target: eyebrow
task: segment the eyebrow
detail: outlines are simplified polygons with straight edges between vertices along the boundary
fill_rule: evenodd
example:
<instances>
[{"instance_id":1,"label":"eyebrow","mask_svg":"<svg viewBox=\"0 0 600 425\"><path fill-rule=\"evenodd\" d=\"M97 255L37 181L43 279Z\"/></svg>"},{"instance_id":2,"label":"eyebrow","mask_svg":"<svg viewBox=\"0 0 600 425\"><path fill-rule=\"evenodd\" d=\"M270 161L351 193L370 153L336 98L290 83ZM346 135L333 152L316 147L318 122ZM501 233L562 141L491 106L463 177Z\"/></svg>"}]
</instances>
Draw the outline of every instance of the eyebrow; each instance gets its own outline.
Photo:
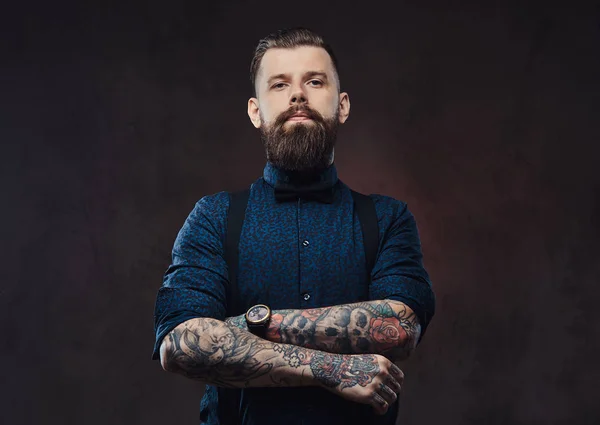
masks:
<instances>
[{"instance_id":1,"label":"eyebrow","mask_svg":"<svg viewBox=\"0 0 600 425\"><path fill-rule=\"evenodd\" d=\"M322 78L326 81L328 80L327 78L327 74L323 71L309 71L305 73L304 72L303 78L309 78L313 77L318 76ZM281 73L283 74L277 74L272 76L267 80L267 84L270 85L274 80L281 79L289 79L289 74L285 74Z\"/></svg>"}]
</instances>

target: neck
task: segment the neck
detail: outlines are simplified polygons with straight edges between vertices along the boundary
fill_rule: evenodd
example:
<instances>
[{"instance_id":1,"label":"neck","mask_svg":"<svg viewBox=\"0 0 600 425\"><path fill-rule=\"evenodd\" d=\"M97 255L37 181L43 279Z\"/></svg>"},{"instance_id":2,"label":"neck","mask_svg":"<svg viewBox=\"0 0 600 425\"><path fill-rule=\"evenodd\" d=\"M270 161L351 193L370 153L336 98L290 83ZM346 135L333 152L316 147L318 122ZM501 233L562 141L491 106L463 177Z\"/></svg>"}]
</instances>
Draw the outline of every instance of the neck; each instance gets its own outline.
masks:
<instances>
[{"instance_id":1,"label":"neck","mask_svg":"<svg viewBox=\"0 0 600 425\"><path fill-rule=\"evenodd\" d=\"M325 170L321 169L313 169L309 170L296 170L292 171L288 170L282 170L286 177L289 184L298 185L304 185L316 183L320 181L321 177Z\"/></svg>"},{"instance_id":2,"label":"neck","mask_svg":"<svg viewBox=\"0 0 600 425\"><path fill-rule=\"evenodd\" d=\"M265 179L269 184L274 185L279 184L299 186L305 186L319 184L326 184L328 183L332 185L337 181L337 173L335 165L332 160L329 166L323 169L297 170L286 170L278 168L268 161L263 174Z\"/></svg>"}]
</instances>

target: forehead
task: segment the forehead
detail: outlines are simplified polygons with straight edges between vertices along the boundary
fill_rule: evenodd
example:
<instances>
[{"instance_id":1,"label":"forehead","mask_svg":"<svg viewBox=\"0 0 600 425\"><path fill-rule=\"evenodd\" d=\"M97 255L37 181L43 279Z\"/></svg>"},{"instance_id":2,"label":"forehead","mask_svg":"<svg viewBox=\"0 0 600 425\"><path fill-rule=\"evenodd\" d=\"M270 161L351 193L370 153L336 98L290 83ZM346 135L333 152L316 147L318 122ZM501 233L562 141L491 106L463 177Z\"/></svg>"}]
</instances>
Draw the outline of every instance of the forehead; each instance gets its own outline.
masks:
<instances>
[{"instance_id":1,"label":"forehead","mask_svg":"<svg viewBox=\"0 0 600 425\"><path fill-rule=\"evenodd\" d=\"M301 46L292 49L282 48L272 48L267 50L262 59L259 72L259 76L264 79L268 79L270 76L278 74L301 74L308 71L325 71L331 78L333 75L333 65L330 57L326 50L320 47L308 46Z\"/></svg>"}]
</instances>

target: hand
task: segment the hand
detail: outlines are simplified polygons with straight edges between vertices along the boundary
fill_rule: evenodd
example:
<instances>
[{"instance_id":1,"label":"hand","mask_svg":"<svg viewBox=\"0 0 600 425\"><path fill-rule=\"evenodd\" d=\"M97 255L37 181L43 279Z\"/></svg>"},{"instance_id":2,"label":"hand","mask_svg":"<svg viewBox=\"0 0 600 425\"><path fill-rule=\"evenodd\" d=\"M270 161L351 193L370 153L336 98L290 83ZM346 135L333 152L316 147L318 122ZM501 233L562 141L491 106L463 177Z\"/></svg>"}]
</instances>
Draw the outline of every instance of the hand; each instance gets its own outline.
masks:
<instances>
[{"instance_id":1,"label":"hand","mask_svg":"<svg viewBox=\"0 0 600 425\"><path fill-rule=\"evenodd\" d=\"M316 376L323 386L329 390L345 398L359 403L371 405L377 414L382 415L386 413L390 405L396 401L401 390L401 386L404 380L404 374L396 365L386 358L380 355L362 354L364 355L350 355L336 356L335 360L340 361L338 365L324 365L321 376Z\"/></svg>"}]
</instances>

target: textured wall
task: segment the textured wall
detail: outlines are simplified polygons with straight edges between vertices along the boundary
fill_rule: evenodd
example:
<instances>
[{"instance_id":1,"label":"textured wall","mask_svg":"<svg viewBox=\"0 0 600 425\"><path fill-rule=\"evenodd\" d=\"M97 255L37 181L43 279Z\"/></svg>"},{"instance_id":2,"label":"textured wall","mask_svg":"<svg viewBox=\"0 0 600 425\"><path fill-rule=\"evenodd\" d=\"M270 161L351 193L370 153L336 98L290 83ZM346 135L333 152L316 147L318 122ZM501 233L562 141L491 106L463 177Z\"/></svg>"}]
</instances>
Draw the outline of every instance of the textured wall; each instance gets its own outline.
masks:
<instances>
[{"instance_id":1,"label":"textured wall","mask_svg":"<svg viewBox=\"0 0 600 425\"><path fill-rule=\"evenodd\" d=\"M438 297L438 311L421 346L404 368L407 376L401 410L402 424L590 424L600 422L597 399L600 392L598 291L600 222L600 174L596 169L600 148L600 7L595 3L439 2L405 1L352 6L349 2L146 2L44 3L7 6L0 18L0 114L3 272L0 294L2 424L197 424L200 385L164 372L151 360L153 304L177 232L196 201L205 194L242 188L259 176L265 163L259 138L246 115L249 61L256 41L273 30L290 25L306 25L327 37L339 56L343 89L351 95L352 115L341 131L335 158L341 178L358 191L384 193L407 201L419 224L426 263Z\"/></svg>"}]
</instances>

